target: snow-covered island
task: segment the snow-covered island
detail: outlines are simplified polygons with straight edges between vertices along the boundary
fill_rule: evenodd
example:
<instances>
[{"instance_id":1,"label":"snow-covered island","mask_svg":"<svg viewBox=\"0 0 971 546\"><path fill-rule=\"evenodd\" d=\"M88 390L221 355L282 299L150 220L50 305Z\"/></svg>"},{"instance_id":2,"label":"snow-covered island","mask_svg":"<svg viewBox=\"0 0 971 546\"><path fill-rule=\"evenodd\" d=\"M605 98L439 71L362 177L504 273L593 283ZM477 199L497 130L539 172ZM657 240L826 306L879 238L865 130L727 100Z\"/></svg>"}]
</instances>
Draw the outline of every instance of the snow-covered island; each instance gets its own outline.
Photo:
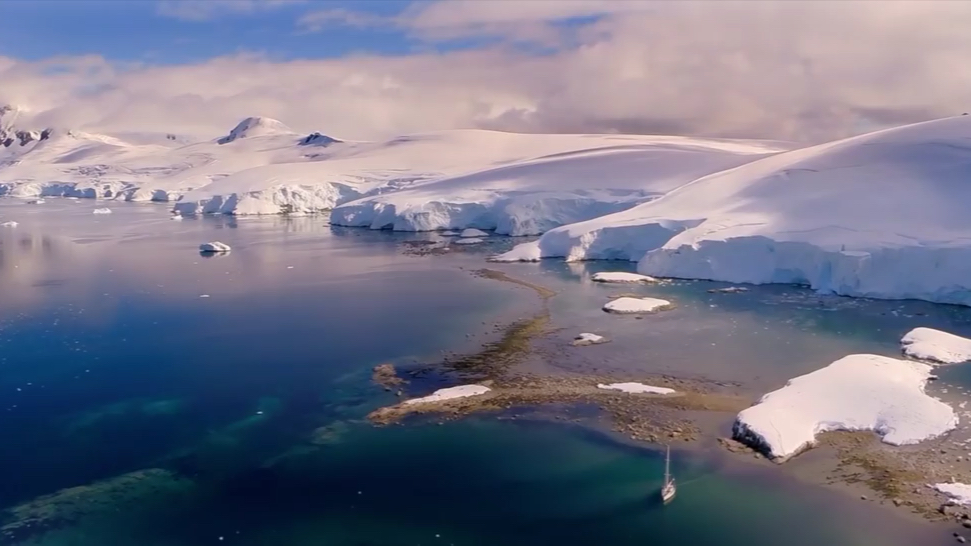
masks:
<instances>
[{"instance_id":1,"label":"snow-covered island","mask_svg":"<svg viewBox=\"0 0 971 546\"><path fill-rule=\"evenodd\" d=\"M901 343L902 350L906 355L919 360L942 364L953 364L971 361L971 339L966 338L931 328L921 327L912 330L903 336Z\"/></svg>"},{"instance_id":2,"label":"snow-covered island","mask_svg":"<svg viewBox=\"0 0 971 546\"><path fill-rule=\"evenodd\" d=\"M653 313L673 308L673 304L669 301L662 299L646 297L625 297L627 296L614 299L604 305L603 310L610 313L625 314Z\"/></svg>"},{"instance_id":3,"label":"snow-covered island","mask_svg":"<svg viewBox=\"0 0 971 546\"><path fill-rule=\"evenodd\" d=\"M434 403L444 402L449 400L465 398L482 395L488 393L491 389L485 386L472 384L473 385L464 385L440 389L427 396L408 400L403 403L405 405L412 405Z\"/></svg>"},{"instance_id":4,"label":"snow-covered island","mask_svg":"<svg viewBox=\"0 0 971 546\"><path fill-rule=\"evenodd\" d=\"M596 388L607 390L615 390L627 393L636 394L658 394L662 395L673 394L677 391L669 388L653 386L635 382L624 382L622 383L598 384Z\"/></svg>"},{"instance_id":5,"label":"snow-covered island","mask_svg":"<svg viewBox=\"0 0 971 546\"><path fill-rule=\"evenodd\" d=\"M816 435L827 431L875 431L887 444L898 445L911 444L939 436L955 428L959 420L950 406L926 394L924 388L931 375L931 366L922 363L873 355L860 354L847 356L817 371L792 379L782 388L767 394L755 405L738 413L733 429L734 438L762 452L777 462L783 462L814 445Z\"/></svg>"}]
</instances>

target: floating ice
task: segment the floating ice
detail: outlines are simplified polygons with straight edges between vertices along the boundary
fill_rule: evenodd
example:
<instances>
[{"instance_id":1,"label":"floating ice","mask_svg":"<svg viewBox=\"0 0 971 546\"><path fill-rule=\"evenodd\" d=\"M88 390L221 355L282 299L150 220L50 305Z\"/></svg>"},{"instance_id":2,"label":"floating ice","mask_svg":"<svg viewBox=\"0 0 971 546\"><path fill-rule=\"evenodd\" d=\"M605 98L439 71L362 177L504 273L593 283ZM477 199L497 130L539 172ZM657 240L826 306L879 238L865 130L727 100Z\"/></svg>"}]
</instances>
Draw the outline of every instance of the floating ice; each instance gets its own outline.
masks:
<instances>
[{"instance_id":1,"label":"floating ice","mask_svg":"<svg viewBox=\"0 0 971 546\"><path fill-rule=\"evenodd\" d=\"M961 363L971 360L971 339L962 337L939 330L923 327L918 327L907 333L901 340L902 349L905 354L916 359L945 364Z\"/></svg>"},{"instance_id":2,"label":"floating ice","mask_svg":"<svg viewBox=\"0 0 971 546\"><path fill-rule=\"evenodd\" d=\"M225 253L231 250L231 246L221 242L216 241L204 243L199 246L199 251L206 253Z\"/></svg>"},{"instance_id":3,"label":"floating ice","mask_svg":"<svg viewBox=\"0 0 971 546\"><path fill-rule=\"evenodd\" d=\"M603 306L603 310L608 312L621 314L648 313L664 310L672 306L671 302L662 299L646 297L641 298L629 297L620 297L609 302Z\"/></svg>"},{"instance_id":4,"label":"floating ice","mask_svg":"<svg viewBox=\"0 0 971 546\"><path fill-rule=\"evenodd\" d=\"M596 282L607 283L655 283L659 281L656 278L640 274L625 272L599 272L594 274L590 279Z\"/></svg>"}]
</instances>

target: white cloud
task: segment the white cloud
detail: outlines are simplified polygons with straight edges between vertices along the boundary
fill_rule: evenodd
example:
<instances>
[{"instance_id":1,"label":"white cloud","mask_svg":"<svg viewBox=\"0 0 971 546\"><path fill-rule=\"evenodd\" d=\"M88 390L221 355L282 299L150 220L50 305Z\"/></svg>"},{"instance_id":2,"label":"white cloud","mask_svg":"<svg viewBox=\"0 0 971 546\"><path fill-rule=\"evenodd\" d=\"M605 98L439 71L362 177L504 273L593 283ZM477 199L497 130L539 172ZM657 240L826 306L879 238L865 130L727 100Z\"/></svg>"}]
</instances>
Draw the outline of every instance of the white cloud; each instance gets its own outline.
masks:
<instances>
[{"instance_id":1,"label":"white cloud","mask_svg":"<svg viewBox=\"0 0 971 546\"><path fill-rule=\"evenodd\" d=\"M290 5L303 3L307 0L162 0L157 3L156 13L159 15L189 21L207 21L222 15L250 15Z\"/></svg>"},{"instance_id":2,"label":"white cloud","mask_svg":"<svg viewBox=\"0 0 971 546\"><path fill-rule=\"evenodd\" d=\"M302 15L297 21L297 28L307 32L318 32L329 26L347 26L357 28L366 28L394 24L394 19L366 12L350 10L342 8L333 8L308 12Z\"/></svg>"},{"instance_id":3,"label":"white cloud","mask_svg":"<svg viewBox=\"0 0 971 546\"><path fill-rule=\"evenodd\" d=\"M966 61L971 55L971 3L957 2L607 2L449 2L414 8L398 17L414 30L479 28L495 24L532 28L539 40L550 21L597 14L592 23L571 29L573 47L535 57L502 45L477 51L276 62L254 55L219 58L193 65L116 67L98 58L62 59L58 71L53 64L0 61L1 98L29 105L43 120L98 130L145 129L223 133L245 115L264 115L277 118L302 131L320 130L344 138L371 138L407 132L462 127L569 132L606 131L655 132L814 140L845 136L868 124L899 124L971 110L971 72Z\"/></svg>"}]
</instances>

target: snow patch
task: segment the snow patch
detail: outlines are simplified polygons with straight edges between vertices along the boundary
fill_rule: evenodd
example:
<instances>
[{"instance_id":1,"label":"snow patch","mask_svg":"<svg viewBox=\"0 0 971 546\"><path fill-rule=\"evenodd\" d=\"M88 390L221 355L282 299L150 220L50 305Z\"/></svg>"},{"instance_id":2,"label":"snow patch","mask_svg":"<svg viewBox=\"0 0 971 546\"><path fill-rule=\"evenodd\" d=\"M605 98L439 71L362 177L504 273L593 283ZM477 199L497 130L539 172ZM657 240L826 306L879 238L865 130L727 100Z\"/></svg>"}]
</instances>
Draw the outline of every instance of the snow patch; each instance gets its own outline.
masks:
<instances>
[{"instance_id":1,"label":"snow patch","mask_svg":"<svg viewBox=\"0 0 971 546\"><path fill-rule=\"evenodd\" d=\"M896 445L912 444L941 435L957 427L958 419L951 407L923 392L932 368L927 364L873 355L861 354L847 356L817 371L789 380L783 388L766 394L757 404L739 413L733 428L733 437L759 450L781 463L815 444L815 435L829 431L852 431L871 430L880 435L885 443Z\"/></svg>"},{"instance_id":2,"label":"snow patch","mask_svg":"<svg viewBox=\"0 0 971 546\"><path fill-rule=\"evenodd\" d=\"M440 389L435 391L430 395L424 397L408 400L403 403L409 405L431 403L441 402L449 400L482 395L492 390L486 386L474 385L465 385Z\"/></svg>"},{"instance_id":3,"label":"snow patch","mask_svg":"<svg viewBox=\"0 0 971 546\"><path fill-rule=\"evenodd\" d=\"M606 343L610 341L603 336L591 333L581 333L573 339L572 345L577 346L583 346Z\"/></svg>"},{"instance_id":4,"label":"snow patch","mask_svg":"<svg viewBox=\"0 0 971 546\"><path fill-rule=\"evenodd\" d=\"M608 302L603 306L603 310L607 312L621 314L652 313L668 309L672 307L672 303L666 300L655 298L646 297L642 298L628 297L621 297Z\"/></svg>"},{"instance_id":5,"label":"snow patch","mask_svg":"<svg viewBox=\"0 0 971 546\"><path fill-rule=\"evenodd\" d=\"M949 483L935 484L931 486L935 490L944 494L951 498L956 504L965 505L971 505L971 485L956 482L954 483Z\"/></svg>"},{"instance_id":6,"label":"snow patch","mask_svg":"<svg viewBox=\"0 0 971 546\"><path fill-rule=\"evenodd\" d=\"M594 274L591 278L594 282L609 283L655 283L659 280L649 276L625 272L599 272Z\"/></svg>"},{"instance_id":7,"label":"snow patch","mask_svg":"<svg viewBox=\"0 0 971 546\"><path fill-rule=\"evenodd\" d=\"M918 327L907 333L901 340L902 349L905 354L916 359L937 363L950 364L966 362L971 360L971 339L962 337L939 330L923 327Z\"/></svg>"},{"instance_id":8,"label":"snow patch","mask_svg":"<svg viewBox=\"0 0 971 546\"><path fill-rule=\"evenodd\" d=\"M598 384L596 388L611 390L616 390L624 392L637 394L641 393L658 394L672 394L676 392L674 389L652 386L635 382L623 382L625 383Z\"/></svg>"}]
</instances>

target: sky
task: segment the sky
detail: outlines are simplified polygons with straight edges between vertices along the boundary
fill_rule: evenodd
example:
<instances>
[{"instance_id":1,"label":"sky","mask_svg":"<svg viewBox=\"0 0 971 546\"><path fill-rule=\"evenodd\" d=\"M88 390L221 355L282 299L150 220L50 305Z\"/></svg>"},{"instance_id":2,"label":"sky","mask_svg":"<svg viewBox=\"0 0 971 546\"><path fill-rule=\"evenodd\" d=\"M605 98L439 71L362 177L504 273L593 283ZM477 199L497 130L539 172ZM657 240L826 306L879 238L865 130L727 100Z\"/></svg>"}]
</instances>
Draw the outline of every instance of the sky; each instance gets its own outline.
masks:
<instances>
[{"instance_id":1,"label":"sky","mask_svg":"<svg viewBox=\"0 0 971 546\"><path fill-rule=\"evenodd\" d=\"M224 134L244 116L271 116L301 132L320 131L339 138L376 139L407 133L456 128L477 128L531 132L608 132L693 135L820 142L885 127L959 114L971 108L971 2L938 0L657 0L354 0L0 0L0 101L23 109L17 123L100 131L159 131L210 136Z\"/></svg>"}]
</instances>

